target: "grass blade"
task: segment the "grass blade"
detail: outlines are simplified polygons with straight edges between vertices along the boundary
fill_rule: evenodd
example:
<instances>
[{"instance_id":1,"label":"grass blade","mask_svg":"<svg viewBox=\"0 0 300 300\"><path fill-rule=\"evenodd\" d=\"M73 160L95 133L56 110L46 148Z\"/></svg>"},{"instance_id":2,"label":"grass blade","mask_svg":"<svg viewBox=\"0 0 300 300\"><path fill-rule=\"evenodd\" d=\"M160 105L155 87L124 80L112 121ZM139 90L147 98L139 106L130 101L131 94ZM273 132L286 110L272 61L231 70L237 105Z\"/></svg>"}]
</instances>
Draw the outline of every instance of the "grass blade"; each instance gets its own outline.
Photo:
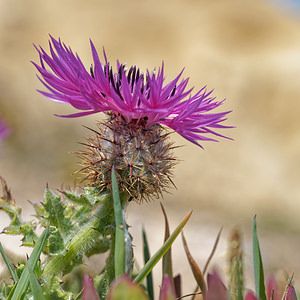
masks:
<instances>
[{"instance_id":1,"label":"grass blade","mask_svg":"<svg viewBox=\"0 0 300 300\"><path fill-rule=\"evenodd\" d=\"M150 257L150 253L147 239L145 231L143 226L142 230L143 244L144 262L145 264L149 261ZM150 271L146 278L147 284L147 290L150 300L154 300L154 294L153 283L153 279L152 272Z\"/></svg>"},{"instance_id":2,"label":"grass blade","mask_svg":"<svg viewBox=\"0 0 300 300\"><path fill-rule=\"evenodd\" d=\"M173 276L172 259L171 246L170 248L163 257L162 266L163 264L163 278L166 273L168 275L170 280L172 284L174 287ZM164 242L169 238L170 234L169 225L166 213L162 203L160 203L163 213L165 221L165 233Z\"/></svg>"},{"instance_id":3,"label":"grass blade","mask_svg":"<svg viewBox=\"0 0 300 300\"><path fill-rule=\"evenodd\" d=\"M223 228L221 227L219 231L216 239L212 250L207 260L203 270L203 274L204 276L206 272L210 262L214 255L217 248Z\"/></svg>"},{"instance_id":4,"label":"grass blade","mask_svg":"<svg viewBox=\"0 0 300 300\"><path fill-rule=\"evenodd\" d=\"M0 252L7 267L15 283L18 279L18 277L16 272L14 268L9 261L8 257L6 255L2 245L0 241Z\"/></svg>"},{"instance_id":5,"label":"grass blade","mask_svg":"<svg viewBox=\"0 0 300 300\"><path fill-rule=\"evenodd\" d=\"M255 282L256 296L261 300L267 300L265 291L264 276L263 266L262 261L260 249L259 242L257 234L256 219L256 215L253 220L253 250L254 270L254 276Z\"/></svg>"},{"instance_id":6,"label":"grass blade","mask_svg":"<svg viewBox=\"0 0 300 300\"><path fill-rule=\"evenodd\" d=\"M49 227L47 227L43 232L41 236L38 240L26 265L17 284L14 292L11 298L9 297L12 300L18 300L23 299L29 285L29 273L30 273L29 269L33 272L40 257L41 253L46 241L49 231Z\"/></svg>"},{"instance_id":7,"label":"grass blade","mask_svg":"<svg viewBox=\"0 0 300 300\"><path fill-rule=\"evenodd\" d=\"M172 244L183 228L192 214L191 210L188 214L178 226L164 244L151 258L146 264L134 280L134 281L139 283L140 284L153 268L162 257L168 251Z\"/></svg>"},{"instance_id":8,"label":"grass blade","mask_svg":"<svg viewBox=\"0 0 300 300\"><path fill-rule=\"evenodd\" d=\"M191 268L195 279L197 283L200 288L202 294L205 299L207 289L204 277L199 267L196 262L193 258L188 248L186 240L182 231L182 237L184 248L185 251Z\"/></svg>"},{"instance_id":9,"label":"grass blade","mask_svg":"<svg viewBox=\"0 0 300 300\"><path fill-rule=\"evenodd\" d=\"M28 268L28 270L30 285L31 289L34 299L42 300L46 300L46 299L42 291L42 289L32 269L30 268Z\"/></svg>"},{"instance_id":10,"label":"grass blade","mask_svg":"<svg viewBox=\"0 0 300 300\"><path fill-rule=\"evenodd\" d=\"M114 206L115 220L116 231L115 236L114 263L115 261L115 278L119 277L125 273L125 251L124 230L123 232L124 225L123 221L122 210L119 193L118 185L114 168L113 167L111 176L112 180L112 189Z\"/></svg>"}]
</instances>

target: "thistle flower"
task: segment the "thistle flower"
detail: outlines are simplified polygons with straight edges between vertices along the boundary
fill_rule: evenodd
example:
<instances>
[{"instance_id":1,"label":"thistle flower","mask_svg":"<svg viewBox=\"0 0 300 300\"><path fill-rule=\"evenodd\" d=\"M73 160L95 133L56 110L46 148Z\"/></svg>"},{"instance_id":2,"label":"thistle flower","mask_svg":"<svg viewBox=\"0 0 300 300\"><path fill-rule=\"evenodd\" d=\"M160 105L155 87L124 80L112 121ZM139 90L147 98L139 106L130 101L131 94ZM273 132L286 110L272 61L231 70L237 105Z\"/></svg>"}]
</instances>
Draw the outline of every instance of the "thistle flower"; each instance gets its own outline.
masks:
<instances>
[{"instance_id":1,"label":"thistle flower","mask_svg":"<svg viewBox=\"0 0 300 300\"><path fill-rule=\"evenodd\" d=\"M148 71L143 74L135 65L127 70L124 64L117 63L117 72L114 73L104 52L105 64L101 63L96 50L91 41L91 49L94 62L88 73L78 55L73 53L71 49L60 41L52 37L49 42L50 56L41 46L38 50L40 57L40 65L33 63L41 75L40 80L50 92L38 91L42 94L53 101L70 104L81 112L59 117L78 117L103 112L109 117L106 122L98 124L99 131L95 132L95 136L88 139L86 145L89 151L80 153L83 160L83 170L94 185L102 189L110 185L110 171L113 164L119 176L119 183L122 189L127 191L134 197L143 198L159 194L167 187L175 161L170 152L172 145L167 139L167 134L162 125L174 130L185 138L201 147L198 141L216 140L204 134L208 134L227 138L214 130L229 127L221 124L229 112L211 113L210 111L222 104L224 100L218 102L205 87L192 95L192 89L186 89L189 78L180 80L183 71L169 83L165 83L164 64L159 68L157 73Z\"/></svg>"}]
</instances>

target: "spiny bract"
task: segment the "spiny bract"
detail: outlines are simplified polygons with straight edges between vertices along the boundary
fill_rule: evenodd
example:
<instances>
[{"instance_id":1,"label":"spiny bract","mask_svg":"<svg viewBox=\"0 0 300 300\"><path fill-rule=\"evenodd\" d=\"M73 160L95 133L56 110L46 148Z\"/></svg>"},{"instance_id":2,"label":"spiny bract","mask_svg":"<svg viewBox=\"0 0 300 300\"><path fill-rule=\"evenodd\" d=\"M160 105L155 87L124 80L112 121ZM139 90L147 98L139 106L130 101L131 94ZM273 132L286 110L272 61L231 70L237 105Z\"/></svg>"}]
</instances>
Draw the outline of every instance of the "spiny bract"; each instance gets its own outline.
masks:
<instances>
[{"instance_id":1,"label":"spiny bract","mask_svg":"<svg viewBox=\"0 0 300 300\"><path fill-rule=\"evenodd\" d=\"M78 153L82 161L82 167L81 172L85 173L85 178L89 180L90 184L102 190L106 188L111 188L111 171L113 166L118 176L119 187L121 192L126 191L132 197L138 201L145 200L150 200L153 196L158 198L172 182L170 178L172 174L172 168L176 163L176 159L172 156L171 151L173 144L168 139L168 133L158 123L146 129L143 123L147 120L141 120L128 123L120 117L113 116L106 122L102 123L98 123L98 131L92 130L95 135L88 138L84 144L87 150Z\"/></svg>"}]
</instances>

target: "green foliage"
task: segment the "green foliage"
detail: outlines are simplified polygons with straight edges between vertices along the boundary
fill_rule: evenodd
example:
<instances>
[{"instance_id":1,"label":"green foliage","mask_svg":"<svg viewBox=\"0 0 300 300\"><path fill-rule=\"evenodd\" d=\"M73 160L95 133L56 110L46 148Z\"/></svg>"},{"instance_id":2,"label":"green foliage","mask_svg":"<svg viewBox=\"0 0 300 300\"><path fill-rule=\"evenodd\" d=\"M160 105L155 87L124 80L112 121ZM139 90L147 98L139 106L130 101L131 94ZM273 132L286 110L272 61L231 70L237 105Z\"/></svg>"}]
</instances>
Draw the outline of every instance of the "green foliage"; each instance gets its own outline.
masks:
<instances>
[{"instance_id":1,"label":"green foliage","mask_svg":"<svg viewBox=\"0 0 300 300\"><path fill-rule=\"evenodd\" d=\"M17 235L21 235L23 236L22 241L22 245L25 246L33 247L38 239L38 237L35 233L36 227L37 226L36 222L32 221L23 221L21 218L21 208L16 206L13 202L8 202L6 199L0 198L0 209L1 209L7 213L11 221L9 225L3 229L2 233L6 234Z\"/></svg>"},{"instance_id":2,"label":"green foliage","mask_svg":"<svg viewBox=\"0 0 300 300\"><path fill-rule=\"evenodd\" d=\"M74 267L83 263L83 255L88 257L94 254L107 252L111 246L110 237L113 233L115 228L113 206L110 194L102 192L94 188L84 188L81 194L69 192L62 192L62 197L55 194L47 187L45 191L45 201L41 204L33 204L38 222L26 222L22 220L20 207L16 206L14 201L9 201L5 197L0 198L0 208L10 216L10 224L2 232L6 234L17 234L23 236L22 240L22 244L28 246L35 246L35 250L40 239L36 231L37 223L47 228L47 233L42 245L39 250L46 254L46 258L43 264L36 262L34 268L29 260L26 265L19 265L14 268L10 263L2 247L0 247L0 251L15 282L20 278L18 286L7 283L2 283L1 288L1 299L11 299L12 295L18 293L17 299L21 299L30 284L30 291L38 295L43 291L49 299L70 299L75 296L74 294L63 290L61 283L63 275L72 272ZM26 275L26 283L20 280ZM22 290L20 287L20 281L22 285ZM40 297L36 299L42 299L41 295ZM78 284L82 286L82 282Z\"/></svg>"},{"instance_id":3,"label":"green foliage","mask_svg":"<svg viewBox=\"0 0 300 300\"><path fill-rule=\"evenodd\" d=\"M31 291L34 297L39 300L36 296L41 293L41 289L36 290L36 278L33 273L35 269L46 241L49 230L48 226L44 231L41 236L38 240L26 265L18 281L14 285L7 299L10 300L15 300L24 299L26 294L30 282L31 284Z\"/></svg>"},{"instance_id":4,"label":"green foliage","mask_svg":"<svg viewBox=\"0 0 300 300\"><path fill-rule=\"evenodd\" d=\"M132 272L133 259L131 237L124 217L124 213L128 198L128 193L119 194L116 176L113 170L112 175L112 193L99 192L98 188L84 188L81 193L65 192L60 192L62 196L58 196L47 187L45 191L45 201L41 204L34 204L37 220L28 222L22 220L20 208L16 206L12 198L0 198L0 208L10 216L10 224L3 230L3 234L15 234L22 235L22 244L34 247L32 253L25 264L12 265L0 243L0 252L14 282L0 283L0 300L29 300L33 299L46 300L88 299L99 300L124 300L129 299L154 300L151 271L159 260L163 257L163 280L161 286L159 300L174 300L182 297L178 284L174 279L171 253L170 249L174 241L187 222L191 214L190 212L171 234L166 214L162 206L165 219L165 241L161 248L151 257L149 247L144 229L143 234L145 265L139 272ZM218 235L211 254L202 272L193 258L188 248L187 242L182 234L184 248L193 274L197 284L197 289L191 295L202 293L203 299L260 300L272 299L272 295L266 295L262 258L257 233L255 217L253 223L253 254L256 295L250 292L244 296L243 261L241 239L238 230L234 231L230 241L229 254L229 288L227 289L216 271L204 277L208 265L216 249L220 236L221 230ZM84 276L81 267L85 258L98 253L103 253L109 251L105 266L101 273L93 279ZM290 300L299 300L291 278L286 285L285 291L276 291L276 295L283 293L283 299ZM36 232L37 224L45 228L41 236ZM147 285L144 290L143 281L147 276ZM45 258L41 263L40 256L43 251Z\"/></svg>"}]
</instances>

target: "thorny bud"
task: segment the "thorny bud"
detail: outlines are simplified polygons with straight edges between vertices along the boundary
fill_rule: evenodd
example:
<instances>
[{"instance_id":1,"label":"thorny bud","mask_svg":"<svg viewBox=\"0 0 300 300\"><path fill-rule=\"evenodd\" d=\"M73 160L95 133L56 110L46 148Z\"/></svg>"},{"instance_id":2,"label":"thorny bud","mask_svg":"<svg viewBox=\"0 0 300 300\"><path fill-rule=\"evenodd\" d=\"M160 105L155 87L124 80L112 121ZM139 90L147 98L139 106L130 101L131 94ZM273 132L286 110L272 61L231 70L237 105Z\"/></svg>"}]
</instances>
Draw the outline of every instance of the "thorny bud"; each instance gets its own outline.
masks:
<instances>
[{"instance_id":1,"label":"thorny bud","mask_svg":"<svg viewBox=\"0 0 300 300\"><path fill-rule=\"evenodd\" d=\"M82 160L82 167L79 171L85 174L85 179L88 179L90 185L97 188L101 191L107 188L111 190L111 170L114 165L117 176L120 192L126 192L138 202L145 200L147 201L154 197L158 198L167 188L171 184L172 168L176 163L176 159L172 156L173 143L169 141L168 137L169 133L158 123L146 128L146 119L140 120L133 120L129 123L119 116L112 115L106 122L98 123L98 130L92 130L93 135L86 139L86 143L82 143L86 147L85 151L76 153Z\"/></svg>"}]
</instances>

